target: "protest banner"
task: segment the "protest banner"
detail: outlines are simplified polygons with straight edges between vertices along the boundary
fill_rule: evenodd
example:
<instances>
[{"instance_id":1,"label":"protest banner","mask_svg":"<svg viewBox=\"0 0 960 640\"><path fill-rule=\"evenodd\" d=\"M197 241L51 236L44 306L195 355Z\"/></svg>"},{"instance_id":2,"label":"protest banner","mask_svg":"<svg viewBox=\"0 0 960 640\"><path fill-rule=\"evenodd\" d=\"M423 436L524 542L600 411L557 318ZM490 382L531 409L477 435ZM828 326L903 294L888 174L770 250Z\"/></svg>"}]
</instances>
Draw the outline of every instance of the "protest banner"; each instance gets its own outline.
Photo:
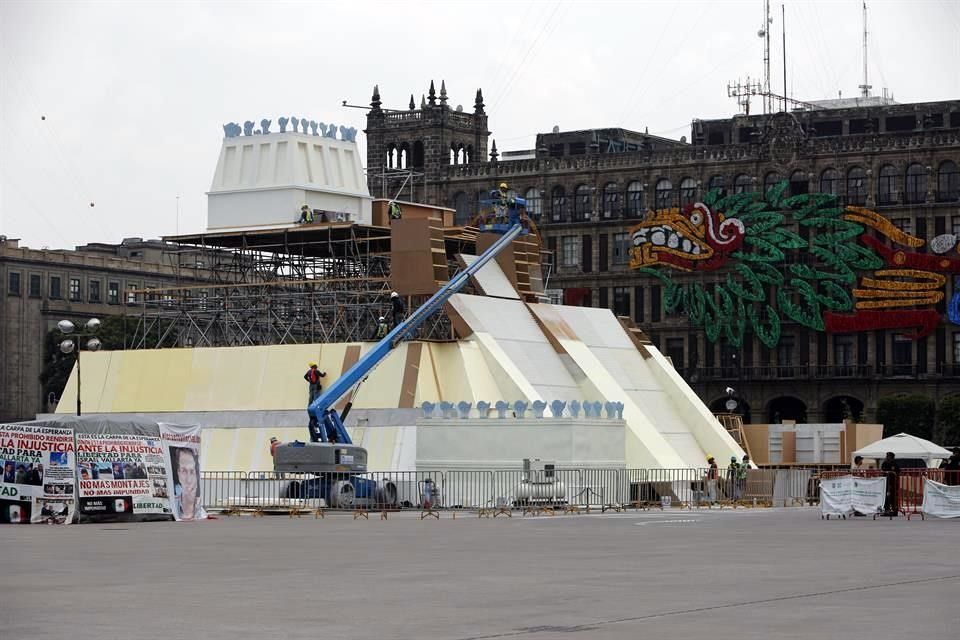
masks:
<instances>
[{"instance_id":1,"label":"protest banner","mask_svg":"<svg viewBox=\"0 0 960 640\"><path fill-rule=\"evenodd\" d=\"M960 517L960 486L952 486L925 479L922 510L925 515L941 518L955 518Z\"/></svg>"},{"instance_id":2,"label":"protest banner","mask_svg":"<svg viewBox=\"0 0 960 640\"><path fill-rule=\"evenodd\" d=\"M48 427L17 424L2 424L0 428L0 463L3 469L2 481L0 481L0 522L13 523L36 523L67 524L73 521L76 507L75 492L75 458L73 429L68 428Z\"/></svg>"},{"instance_id":3,"label":"protest banner","mask_svg":"<svg viewBox=\"0 0 960 640\"><path fill-rule=\"evenodd\" d=\"M853 483L852 475L826 478L821 481L820 488L820 506L821 516L846 516L853 513L852 497Z\"/></svg>"},{"instance_id":4,"label":"protest banner","mask_svg":"<svg viewBox=\"0 0 960 640\"><path fill-rule=\"evenodd\" d=\"M106 433L76 433L79 508L82 515L149 514L171 514L165 452L158 435Z\"/></svg>"},{"instance_id":5,"label":"protest banner","mask_svg":"<svg viewBox=\"0 0 960 640\"><path fill-rule=\"evenodd\" d=\"M884 509L887 479L883 477L852 477L850 496L852 510L865 515L882 513Z\"/></svg>"},{"instance_id":6,"label":"protest banner","mask_svg":"<svg viewBox=\"0 0 960 640\"><path fill-rule=\"evenodd\" d=\"M198 426L185 426L160 423L160 434L166 459L168 487L172 487L171 504L174 517L179 521L189 521L206 519L207 515L203 507L200 478L201 470L200 452L201 434L202 429Z\"/></svg>"}]
</instances>

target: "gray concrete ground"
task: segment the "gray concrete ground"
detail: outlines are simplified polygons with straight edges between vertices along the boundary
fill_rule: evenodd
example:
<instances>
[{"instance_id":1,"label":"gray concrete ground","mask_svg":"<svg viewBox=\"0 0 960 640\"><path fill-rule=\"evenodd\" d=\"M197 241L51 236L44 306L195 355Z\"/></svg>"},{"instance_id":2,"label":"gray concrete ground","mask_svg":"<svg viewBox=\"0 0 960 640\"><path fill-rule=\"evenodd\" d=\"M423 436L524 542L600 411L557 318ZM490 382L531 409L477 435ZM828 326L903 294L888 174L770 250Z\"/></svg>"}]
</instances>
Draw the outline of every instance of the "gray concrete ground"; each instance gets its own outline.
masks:
<instances>
[{"instance_id":1,"label":"gray concrete ground","mask_svg":"<svg viewBox=\"0 0 960 640\"><path fill-rule=\"evenodd\" d=\"M348 514L325 519L227 518L196 524L163 523L4 527L0 585L0 638L233 639L237 638L428 639L679 638L835 638L859 635L875 639L960 637L960 521L821 520L814 509L680 512L680 511L503 519L449 518L421 521L412 514L393 514L389 520L354 521Z\"/></svg>"}]
</instances>

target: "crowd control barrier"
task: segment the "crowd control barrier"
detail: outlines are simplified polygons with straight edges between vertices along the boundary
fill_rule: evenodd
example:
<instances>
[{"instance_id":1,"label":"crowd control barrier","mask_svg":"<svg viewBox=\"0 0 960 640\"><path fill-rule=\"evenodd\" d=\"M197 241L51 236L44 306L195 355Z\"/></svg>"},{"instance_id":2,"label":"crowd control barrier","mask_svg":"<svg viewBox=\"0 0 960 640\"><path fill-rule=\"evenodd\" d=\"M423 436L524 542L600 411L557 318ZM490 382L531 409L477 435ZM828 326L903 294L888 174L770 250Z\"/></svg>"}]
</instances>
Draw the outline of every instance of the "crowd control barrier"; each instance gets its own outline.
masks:
<instances>
[{"instance_id":1,"label":"crowd control barrier","mask_svg":"<svg viewBox=\"0 0 960 640\"><path fill-rule=\"evenodd\" d=\"M801 506L818 502L820 470L813 468L749 469L745 474L734 469L719 468L714 479L707 468L659 469L569 468L526 471L521 469L457 470L345 473L283 473L271 471L226 472L206 471L201 476L206 509L224 513L289 513L299 515L310 511L321 517L326 510L349 510L353 512L411 510L433 513L440 511L470 511L482 516L572 513L599 510L730 507L751 506Z\"/></svg>"}]
</instances>

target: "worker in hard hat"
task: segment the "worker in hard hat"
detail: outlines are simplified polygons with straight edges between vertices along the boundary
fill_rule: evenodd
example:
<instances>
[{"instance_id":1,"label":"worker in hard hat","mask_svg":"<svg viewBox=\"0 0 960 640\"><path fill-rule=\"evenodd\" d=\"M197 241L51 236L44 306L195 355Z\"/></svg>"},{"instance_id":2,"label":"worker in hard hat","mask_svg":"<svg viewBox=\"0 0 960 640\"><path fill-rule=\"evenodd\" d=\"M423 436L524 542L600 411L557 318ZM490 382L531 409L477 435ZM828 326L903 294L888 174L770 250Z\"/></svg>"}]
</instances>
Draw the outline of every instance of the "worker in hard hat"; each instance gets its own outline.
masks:
<instances>
[{"instance_id":1,"label":"worker in hard hat","mask_svg":"<svg viewBox=\"0 0 960 640\"><path fill-rule=\"evenodd\" d=\"M281 443L278 438L274 437L270 437L270 451L271 457L275 457L276 450L280 445Z\"/></svg>"},{"instance_id":2,"label":"worker in hard hat","mask_svg":"<svg viewBox=\"0 0 960 640\"><path fill-rule=\"evenodd\" d=\"M299 223L312 223L314 220L313 213L311 209L308 204L303 204L301 208L300 215Z\"/></svg>"},{"instance_id":3,"label":"worker in hard hat","mask_svg":"<svg viewBox=\"0 0 960 640\"><path fill-rule=\"evenodd\" d=\"M507 217L510 206L515 202L509 193L509 188L507 182L502 182L499 186L499 201L495 209L495 216L498 221L501 221Z\"/></svg>"},{"instance_id":4,"label":"worker in hard hat","mask_svg":"<svg viewBox=\"0 0 960 640\"><path fill-rule=\"evenodd\" d=\"M707 499L710 505L717 503L717 483L719 472L718 466L715 459L712 455L708 455L707 460L709 466L705 476L707 495Z\"/></svg>"},{"instance_id":5,"label":"worker in hard hat","mask_svg":"<svg viewBox=\"0 0 960 640\"><path fill-rule=\"evenodd\" d=\"M389 217L393 220L400 219L402 215L402 211L400 205L395 201L391 200L388 204L388 209Z\"/></svg>"},{"instance_id":6,"label":"worker in hard hat","mask_svg":"<svg viewBox=\"0 0 960 640\"><path fill-rule=\"evenodd\" d=\"M326 373L318 369L317 363L311 362L308 370L304 375L304 379L308 382L309 390L309 395L308 406L312 403L321 390L320 378L325 377Z\"/></svg>"},{"instance_id":7,"label":"worker in hard hat","mask_svg":"<svg viewBox=\"0 0 960 640\"><path fill-rule=\"evenodd\" d=\"M374 336L374 340L381 340L386 337L389 332L389 327L386 320L384 316L379 316Z\"/></svg>"},{"instance_id":8,"label":"worker in hard hat","mask_svg":"<svg viewBox=\"0 0 960 640\"><path fill-rule=\"evenodd\" d=\"M404 317L405 311L405 304L403 300L395 290L391 295L392 319L394 328L397 327Z\"/></svg>"},{"instance_id":9,"label":"worker in hard hat","mask_svg":"<svg viewBox=\"0 0 960 640\"><path fill-rule=\"evenodd\" d=\"M738 488L737 479L740 465L737 456L731 455L727 472L726 488L727 486L727 497L731 498L735 501L739 501L741 497L738 493Z\"/></svg>"}]
</instances>

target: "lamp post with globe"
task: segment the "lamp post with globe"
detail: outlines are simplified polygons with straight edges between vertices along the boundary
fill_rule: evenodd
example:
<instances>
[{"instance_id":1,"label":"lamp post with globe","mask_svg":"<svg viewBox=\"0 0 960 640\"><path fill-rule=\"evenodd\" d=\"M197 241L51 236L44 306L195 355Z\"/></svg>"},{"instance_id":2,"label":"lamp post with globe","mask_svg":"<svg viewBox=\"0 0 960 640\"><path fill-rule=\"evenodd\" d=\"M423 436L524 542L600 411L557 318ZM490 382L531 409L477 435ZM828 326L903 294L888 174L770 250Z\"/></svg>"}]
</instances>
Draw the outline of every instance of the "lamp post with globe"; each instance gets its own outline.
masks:
<instances>
[{"instance_id":1,"label":"lamp post with globe","mask_svg":"<svg viewBox=\"0 0 960 640\"><path fill-rule=\"evenodd\" d=\"M102 342L95 336L101 325L100 319L92 318L84 324L84 332L75 334L76 328L74 323L68 320L60 320L57 325L59 330L65 337L60 343L59 348L64 355L75 353L77 369L77 380L76 415L81 417L81 394L80 339L87 338L86 347L88 351L95 352L101 350Z\"/></svg>"}]
</instances>

